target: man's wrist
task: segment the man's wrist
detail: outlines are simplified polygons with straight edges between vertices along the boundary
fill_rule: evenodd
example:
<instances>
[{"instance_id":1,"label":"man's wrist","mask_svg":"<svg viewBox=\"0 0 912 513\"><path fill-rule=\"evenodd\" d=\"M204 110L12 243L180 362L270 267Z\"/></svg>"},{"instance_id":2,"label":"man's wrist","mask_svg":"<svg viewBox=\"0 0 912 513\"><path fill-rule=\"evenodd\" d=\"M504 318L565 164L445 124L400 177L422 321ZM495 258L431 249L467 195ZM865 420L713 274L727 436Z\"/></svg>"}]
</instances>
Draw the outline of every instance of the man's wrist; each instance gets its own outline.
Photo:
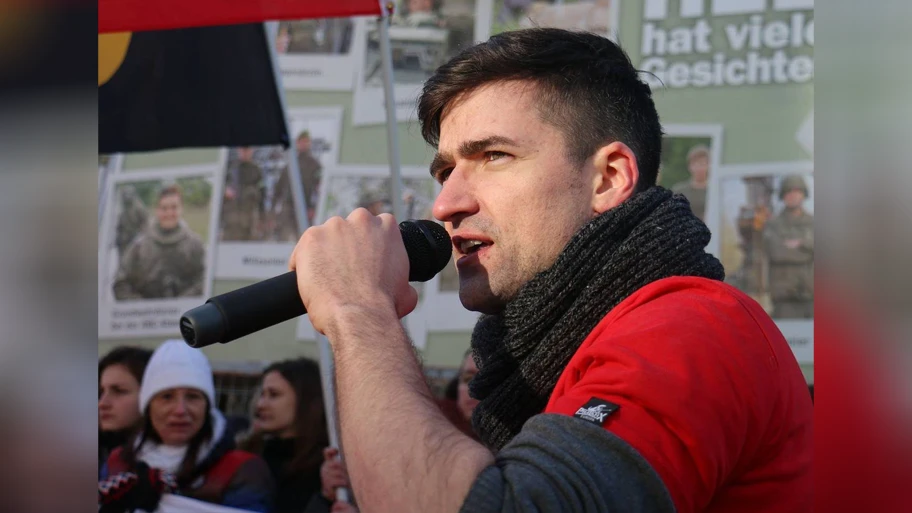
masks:
<instances>
[{"instance_id":1,"label":"man's wrist","mask_svg":"<svg viewBox=\"0 0 912 513\"><path fill-rule=\"evenodd\" d=\"M369 336L373 339L384 339L388 337L377 337L378 334L389 333L389 329L399 326L399 321L394 303L383 298L366 299L355 304L347 304L338 306L333 309L334 314L324 333L332 344L334 349L338 349L341 343L349 340Z\"/></svg>"}]
</instances>

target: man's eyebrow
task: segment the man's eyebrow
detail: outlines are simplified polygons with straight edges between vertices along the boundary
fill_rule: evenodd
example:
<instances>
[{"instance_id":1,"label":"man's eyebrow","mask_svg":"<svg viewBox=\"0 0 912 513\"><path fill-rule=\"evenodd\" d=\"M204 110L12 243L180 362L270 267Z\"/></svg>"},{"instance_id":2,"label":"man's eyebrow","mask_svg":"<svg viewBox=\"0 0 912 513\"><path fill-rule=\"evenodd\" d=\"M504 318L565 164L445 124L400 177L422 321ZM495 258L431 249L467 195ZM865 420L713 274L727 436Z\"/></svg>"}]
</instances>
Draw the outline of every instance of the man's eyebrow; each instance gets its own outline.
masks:
<instances>
[{"instance_id":1,"label":"man's eyebrow","mask_svg":"<svg viewBox=\"0 0 912 513\"><path fill-rule=\"evenodd\" d=\"M517 146L515 141L507 137L495 135L481 139L463 142L460 146L458 152L460 156L465 157L476 155L483 152L492 146L499 145ZM444 168L450 165L455 160L451 154L447 152L443 152L435 155L430 166L430 174L436 178L439 172Z\"/></svg>"},{"instance_id":2,"label":"man's eyebrow","mask_svg":"<svg viewBox=\"0 0 912 513\"><path fill-rule=\"evenodd\" d=\"M429 169L431 176L436 179L438 175L443 169L451 164L453 160L452 156L448 153L436 153L430 165Z\"/></svg>"},{"instance_id":3,"label":"man's eyebrow","mask_svg":"<svg viewBox=\"0 0 912 513\"><path fill-rule=\"evenodd\" d=\"M507 137L494 135L483 139L463 142L460 146L459 151L460 156L467 157L480 153L495 145L507 145L514 146L518 145L515 141Z\"/></svg>"}]
</instances>

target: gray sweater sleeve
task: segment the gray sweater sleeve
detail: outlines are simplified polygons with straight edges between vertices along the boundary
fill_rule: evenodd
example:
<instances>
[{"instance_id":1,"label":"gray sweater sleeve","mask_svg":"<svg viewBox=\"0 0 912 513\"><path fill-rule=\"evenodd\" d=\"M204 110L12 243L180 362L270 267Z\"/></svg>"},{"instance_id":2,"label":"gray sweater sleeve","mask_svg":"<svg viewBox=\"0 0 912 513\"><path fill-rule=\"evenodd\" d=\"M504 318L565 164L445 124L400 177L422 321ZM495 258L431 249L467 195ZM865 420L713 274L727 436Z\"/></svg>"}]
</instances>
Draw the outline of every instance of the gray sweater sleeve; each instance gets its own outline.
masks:
<instances>
[{"instance_id":1,"label":"gray sweater sleeve","mask_svg":"<svg viewBox=\"0 0 912 513\"><path fill-rule=\"evenodd\" d=\"M581 419L559 414L542 414L531 417L519 434L496 455L495 464L483 470L472 486L461 509L461 513L536 513L540 512L555 513L673 513L675 509L669 494L658 475L640 454L623 440L601 427Z\"/></svg>"}]
</instances>

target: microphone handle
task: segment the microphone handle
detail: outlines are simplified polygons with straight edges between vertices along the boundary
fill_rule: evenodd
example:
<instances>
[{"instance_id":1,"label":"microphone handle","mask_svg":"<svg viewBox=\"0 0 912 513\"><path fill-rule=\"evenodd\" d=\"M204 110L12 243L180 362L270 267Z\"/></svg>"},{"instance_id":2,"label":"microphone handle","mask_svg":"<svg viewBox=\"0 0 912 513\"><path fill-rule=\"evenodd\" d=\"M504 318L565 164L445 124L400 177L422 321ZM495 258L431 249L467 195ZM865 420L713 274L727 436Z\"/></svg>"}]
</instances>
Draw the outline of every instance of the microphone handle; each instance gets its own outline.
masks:
<instances>
[{"instance_id":1,"label":"microphone handle","mask_svg":"<svg viewBox=\"0 0 912 513\"><path fill-rule=\"evenodd\" d=\"M217 343L227 343L255 332L305 314L306 310L299 294L296 275L293 270L284 274L210 298L206 303L185 313L180 322L181 333L185 341L193 347L202 347Z\"/></svg>"},{"instance_id":2,"label":"microphone handle","mask_svg":"<svg viewBox=\"0 0 912 513\"><path fill-rule=\"evenodd\" d=\"M181 334L188 345L198 348L217 343L227 343L260 330L305 314L306 310L299 294L296 273L293 271L211 298L204 304L185 313L180 320ZM398 224L409 261L409 281L427 281L442 270L451 257L451 240L442 226L427 220L409 220Z\"/></svg>"}]
</instances>

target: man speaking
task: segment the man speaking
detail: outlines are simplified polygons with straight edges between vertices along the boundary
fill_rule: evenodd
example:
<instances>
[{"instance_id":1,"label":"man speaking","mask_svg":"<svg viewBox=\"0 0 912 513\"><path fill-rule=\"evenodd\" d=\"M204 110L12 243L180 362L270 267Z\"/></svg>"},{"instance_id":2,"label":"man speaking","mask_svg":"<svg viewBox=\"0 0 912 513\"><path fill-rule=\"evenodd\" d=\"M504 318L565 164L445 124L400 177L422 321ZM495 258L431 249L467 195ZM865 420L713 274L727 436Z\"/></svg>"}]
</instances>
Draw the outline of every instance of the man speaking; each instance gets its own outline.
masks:
<instances>
[{"instance_id":1,"label":"man speaking","mask_svg":"<svg viewBox=\"0 0 912 513\"><path fill-rule=\"evenodd\" d=\"M341 434L354 493L366 512L802 512L811 510L812 404L798 364L776 325L757 303L725 283L721 262L704 251L711 235L682 197L655 185L663 133L650 92L621 48L597 35L538 28L500 34L457 55L425 83L418 110L423 136L438 151L429 170L442 185L433 209L452 237L463 306L482 313L471 340L479 369L469 392L481 401L472 418L482 446L451 425L436 406L399 319L415 309L418 293L408 285L408 260L396 222L388 213L375 217L363 209L306 230L291 257L302 299L315 328L327 336L334 351Z\"/></svg>"}]
</instances>

